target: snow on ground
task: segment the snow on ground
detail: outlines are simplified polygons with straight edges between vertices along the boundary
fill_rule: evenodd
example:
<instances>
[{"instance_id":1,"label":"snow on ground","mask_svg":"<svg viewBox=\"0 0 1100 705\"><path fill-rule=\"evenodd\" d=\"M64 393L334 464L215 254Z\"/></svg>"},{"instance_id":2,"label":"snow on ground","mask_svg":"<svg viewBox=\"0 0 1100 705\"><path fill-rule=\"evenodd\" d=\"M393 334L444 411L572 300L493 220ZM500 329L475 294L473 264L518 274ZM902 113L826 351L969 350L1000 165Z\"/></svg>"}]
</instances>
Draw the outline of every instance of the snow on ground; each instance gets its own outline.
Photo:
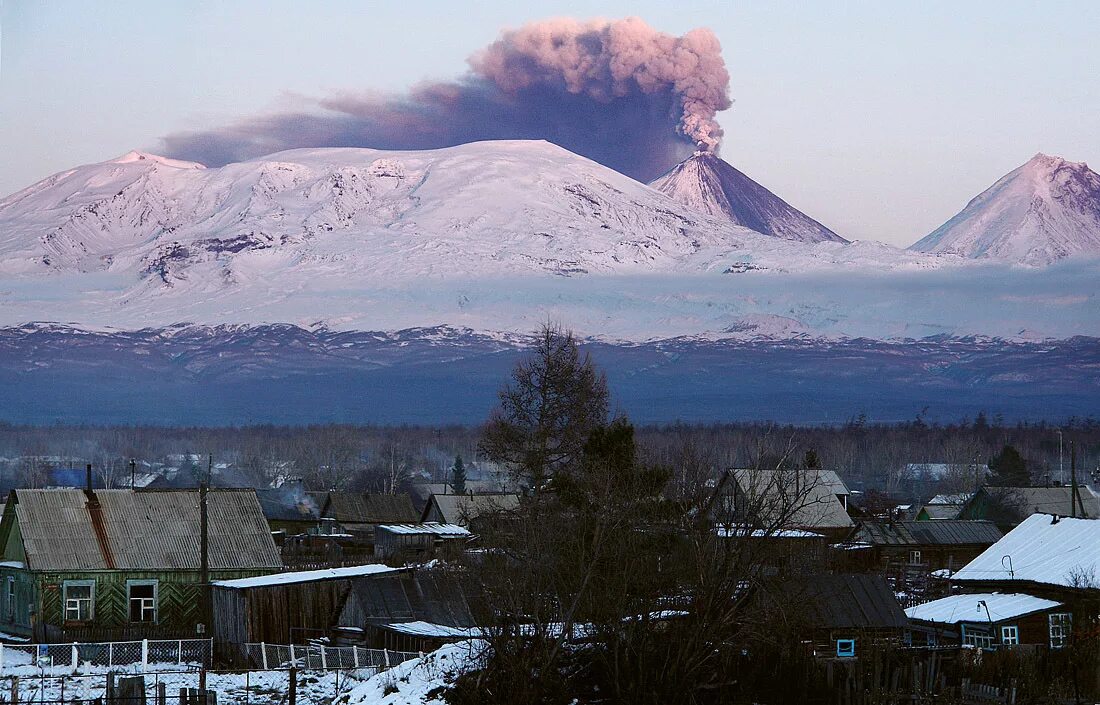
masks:
<instances>
[{"instance_id":1,"label":"snow on ground","mask_svg":"<svg viewBox=\"0 0 1100 705\"><path fill-rule=\"evenodd\" d=\"M390 670L379 674L336 700L337 705L441 705L445 703L439 691L459 675L477 667L486 647L484 641L472 640L447 645L418 659L405 662Z\"/></svg>"}]
</instances>

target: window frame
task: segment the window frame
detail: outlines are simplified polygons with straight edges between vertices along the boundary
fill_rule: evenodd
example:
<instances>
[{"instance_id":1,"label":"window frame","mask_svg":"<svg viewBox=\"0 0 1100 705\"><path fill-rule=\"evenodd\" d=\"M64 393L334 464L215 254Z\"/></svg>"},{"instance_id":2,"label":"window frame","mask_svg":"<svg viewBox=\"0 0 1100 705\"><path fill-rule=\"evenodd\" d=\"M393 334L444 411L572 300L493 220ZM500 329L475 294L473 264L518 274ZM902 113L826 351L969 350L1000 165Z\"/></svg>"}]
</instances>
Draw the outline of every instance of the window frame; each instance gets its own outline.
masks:
<instances>
[{"instance_id":1,"label":"window frame","mask_svg":"<svg viewBox=\"0 0 1100 705\"><path fill-rule=\"evenodd\" d=\"M94 621L96 608L96 580L63 580L62 585L62 616L64 622L86 623ZM84 619L79 618L79 603L76 607L78 618L70 618L70 600L81 602L86 600L88 604L88 614ZM89 598L69 598L69 588L84 588L89 588Z\"/></svg>"},{"instance_id":2,"label":"window frame","mask_svg":"<svg viewBox=\"0 0 1100 705\"><path fill-rule=\"evenodd\" d=\"M922 551L919 549L909 549L909 565L922 565Z\"/></svg>"},{"instance_id":3,"label":"window frame","mask_svg":"<svg viewBox=\"0 0 1100 705\"><path fill-rule=\"evenodd\" d=\"M130 624L158 624L160 615L159 612L159 580L153 579L148 579L144 580L126 580L126 588L127 622ZM136 599L143 600L152 599L152 620L133 620L133 602ZM153 589L153 594L152 598L132 598L131 593L133 587L149 587L150 585ZM143 614L147 607L143 605L141 608Z\"/></svg>"},{"instance_id":4,"label":"window frame","mask_svg":"<svg viewBox=\"0 0 1100 705\"><path fill-rule=\"evenodd\" d=\"M856 655L856 639L836 639L836 654L838 658L854 658Z\"/></svg>"},{"instance_id":5,"label":"window frame","mask_svg":"<svg viewBox=\"0 0 1100 705\"><path fill-rule=\"evenodd\" d=\"M1050 648L1055 649L1060 649L1065 647L1069 639L1072 632L1072 613L1064 612L1048 614L1048 632ZM1056 637L1055 633L1056 628L1059 632Z\"/></svg>"},{"instance_id":6,"label":"window frame","mask_svg":"<svg viewBox=\"0 0 1100 705\"><path fill-rule=\"evenodd\" d=\"M1019 635L1019 629L1017 625L1004 625L1000 627L1001 637L1001 641L1002 645L1010 645L1014 646L1020 644Z\"/></svg>"}]
</instances>

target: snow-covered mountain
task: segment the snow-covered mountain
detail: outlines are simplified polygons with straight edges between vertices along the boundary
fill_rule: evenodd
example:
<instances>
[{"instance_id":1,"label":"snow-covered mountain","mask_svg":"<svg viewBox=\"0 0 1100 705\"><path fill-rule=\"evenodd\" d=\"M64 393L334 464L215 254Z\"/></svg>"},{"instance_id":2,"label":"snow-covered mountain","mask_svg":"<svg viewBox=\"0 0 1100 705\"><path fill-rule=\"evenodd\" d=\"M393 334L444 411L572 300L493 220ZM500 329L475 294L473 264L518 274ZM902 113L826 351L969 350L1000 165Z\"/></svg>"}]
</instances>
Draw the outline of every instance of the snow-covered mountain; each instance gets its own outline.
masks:
<instances>
[{"instance_id":1,"label":"snow-covered mountain","mask_svg":"<svg viewBox=\"0 0 1100 705\"><path fill-rule=\"evenodd\" d=\"M546 142L509 141L477 143L424 152L386 152L364 149L294 150L214 169L140 153L64 172L0 201L0 273L126 271L168 285L198 277L208 289L257 277L278 275L291 268L317 275L393 277L526 273L621 273L705 268L722 253L758 236L744 229L701 216L632 179Z\"/></svg>"},{"instance_id":2,"label":"snow-covered mountain","mask_svg":"<svg viewBox=\"0 0 1100 705\"><path fill-rule=\"evenodd\" d=\"M960 212L936 230L910 247L915 251L955 254L971 258L983 258L1022 264L1041 266L1075 254L1100 254L1100 176L1084 163L1070 162L1060 157L1038 154L1025 164L1007 174L973 200Z\"/></svg>"},{"instance_id":3,"label":"snow-covered mountain","mask_svg":"<svg viewBox=\"0 0 1100 705\"><path fill-rule=\"evenodd\" d=\"M722 159L709 152L697 152L649 184L679 202L708 215L727 219L735 224L765 234L790 240L813 243L826 241L847 242L820 223L796 209Z\"/></svg>"}]
</instances>

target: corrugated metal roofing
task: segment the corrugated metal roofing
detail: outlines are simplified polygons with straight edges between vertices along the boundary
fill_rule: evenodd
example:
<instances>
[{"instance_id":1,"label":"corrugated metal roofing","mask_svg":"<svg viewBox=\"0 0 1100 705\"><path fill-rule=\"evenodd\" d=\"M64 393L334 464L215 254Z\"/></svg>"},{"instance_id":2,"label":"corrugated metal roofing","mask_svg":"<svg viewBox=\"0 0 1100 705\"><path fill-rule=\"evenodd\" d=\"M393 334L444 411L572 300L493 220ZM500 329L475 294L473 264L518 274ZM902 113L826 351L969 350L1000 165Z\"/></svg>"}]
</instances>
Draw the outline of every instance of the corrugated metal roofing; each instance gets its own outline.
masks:
<instances>
[{"instance_id":1,"label":"corrugated metal roofing","mask_svg":"<svg viewBox=\"0 0 1100 705\"><path fill-rule=\"evenodd\" d=\"M52 490L16 490L16 512L30 570L99 570L113 568L128 570L200 569L200 515L198 490L95 490L105 545L101 545L84 490L56 489ZM209 565L212 570L281 568L282 563L253 490L217 490L208 493L209 543Z\"/></svg>"},{"instance_id":2,"label":"corrugated metal roofing","mask_svg":"<svg viewBox=\"0 0 1100 705\"><path fill-rule=\"evenodd\" d=\"M1081 578L1100 574L1100 521L1091 519L1056 518L1050 515L1033 514L954 575L952 581L1023 581L1078 588Z\"/></svg>"},{"instance_id":3,"label":"corrugated metal roofing","mask_svg":"<svg viewBox=\"0 0 1100 705\"><path fill-rule=\"evenodd\" d=\"M430 534L448 536L470 536L470 530L455 524L446 524L434 522L412 524L394 524L380 525L376 528L392 533L409 535L418 534Z\"/></svg>"},{"instance_id":4,"label":"corrugated metal roofing","mask_svg":"<svg viewBox=\"0 0 1100 705\"><path fill-rule=\"evenodd\" d=\"M992 522L969 520L939 520L935 521L869 521L863 522L857 535L858 540L876 545L980 545L991 544L1002 538L1002 533Z\"/></svg>"},{"instance_id":5,"label":"corrugated metal roofing","mask_svg":"<svg viewBox=\"0 0 1100 705\"><path fill-rule=\"evenodd\" d=\"M421 621L433 624L461 627L475 625L463 585L451 575L439 571L419 570L411 572L355 580L338 624L349 626L361 626L368 623L376 624L398 622Z\"/></svg>"},{"instance_id":6,"label":"corrugated metal roofing","mask_svg":"<svg viewBox=\"0 0 1100 705\"><path fill-rule=\"evenodd\" d=\"M400 567L391 567L379 564L364 565L325 569L279 573L253 577L211 582L213 586L232 589L260 588L265 587L359 577L392 573L398 572L407 569Z\"/></svg>"},{"instance_id":7,"label":"corrugated metal roofing","mask_svg":"<svg viewBox=\"0 0 1100 705\"><path fill-rule=\"evenodd\" d=\"M1022 594L979 593L954 595L911 607L904 611L910 619L949 624L957 624L961 622L999 622L1058 607L1063 603Z\"/></svg>"},{"instance_id":8,"label":"corrugated metal roofing","mask_svg":"<svg viewBox=\"0 0 1100 705\"><path fill-rule=\"evenodd\" d=\"M992 487L984 489L989 495L1019 509L1024 516L1039 513L1068 516L1072 514L1082 515L1080 505L1083 505L1085 518L1100 519L1100 500L1088 486L1078 486L1081 502L1074 512L1071 501L1073 487L1067 486L1055 487L1001 488Z\"/></svg>"}]
</instances>

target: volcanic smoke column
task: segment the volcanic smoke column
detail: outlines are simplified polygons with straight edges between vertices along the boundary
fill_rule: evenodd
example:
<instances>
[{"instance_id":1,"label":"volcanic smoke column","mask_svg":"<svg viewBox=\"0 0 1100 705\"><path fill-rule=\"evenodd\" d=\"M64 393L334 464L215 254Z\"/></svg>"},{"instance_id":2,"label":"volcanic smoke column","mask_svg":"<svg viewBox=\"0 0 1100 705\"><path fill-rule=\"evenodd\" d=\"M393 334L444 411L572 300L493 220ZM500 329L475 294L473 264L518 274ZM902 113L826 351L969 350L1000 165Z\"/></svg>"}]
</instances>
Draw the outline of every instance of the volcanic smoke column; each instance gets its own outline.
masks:
<instances>
[{"instance_id":1,"label":"volcanic smoke column","mask_svg":"<svg viewBox=\"0 0 1100 705\"><path fill-rule=\"evenodd\" d=\"M728 77L717 38L709 29L694 29L680 38L656 31L638 18L611 21L597 20L586 22L565 18L539 22L504 32L502 37L470 60L473 70L512 96L534 84L559 85L572 94L583 94L594 100L607 103L637 93L652 95L670 91L679 101L682 108L678 129L703 151L716 152L723 133L715 118L717 112L729 108Z\"/></svg>"},{"instance_id":2,"label":"volcanic smoke column","mask_svg":"<svg viewBox=\"0 0 1100 705\"><path fill-rule=\"evenodd\" d=\"M568 18L541 21L503 32L499 39L469 59L470 71L455 81L423 83L399 95L345 94L309 101L299 111L255 116L224 127L169 135L163 139L167 155L215 166L298 147L368 147L382 149L431 149L489 139L546 139L646 183L696 151L716 152L723 132L715 120L716 113L729 107L728 78L717 38L708 29L697 29L678 37L656 31L640 19L582 21Z\"/></svg>"}]
</instances>

